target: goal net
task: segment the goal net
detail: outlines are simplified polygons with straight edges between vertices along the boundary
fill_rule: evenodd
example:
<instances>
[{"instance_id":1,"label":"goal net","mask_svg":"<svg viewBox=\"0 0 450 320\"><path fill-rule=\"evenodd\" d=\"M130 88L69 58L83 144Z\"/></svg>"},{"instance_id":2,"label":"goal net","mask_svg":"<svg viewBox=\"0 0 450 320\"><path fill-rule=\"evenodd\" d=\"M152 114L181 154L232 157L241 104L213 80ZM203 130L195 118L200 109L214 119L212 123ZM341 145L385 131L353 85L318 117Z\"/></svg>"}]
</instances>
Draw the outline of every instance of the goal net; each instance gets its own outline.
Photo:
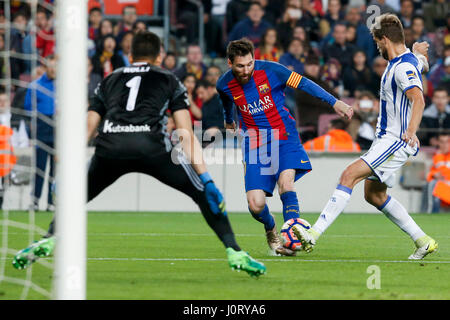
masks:
<instances>
[{"instance_id":1,"label":"goal net","mask_svg":"<svg viewBox=\"0 0 450 320\"><path fill-rule=\"evenodd\" d=\"M85 157L85 116L87 99L86 86L87 53L86 44L87 25L86 14L87 0L60 1L52 0L0 0L0 72L0 183L1 221L0 299L85 299L85 293L85 178ZM17 252L44 236L56 210L57 244L54 257L41 258L24 270L18 270L13 267L12 261ZM58 202L54 203L52 188L54 181L58 186ZM63 251L72 253L69 257Z\"/></svg>"}]
</instances>

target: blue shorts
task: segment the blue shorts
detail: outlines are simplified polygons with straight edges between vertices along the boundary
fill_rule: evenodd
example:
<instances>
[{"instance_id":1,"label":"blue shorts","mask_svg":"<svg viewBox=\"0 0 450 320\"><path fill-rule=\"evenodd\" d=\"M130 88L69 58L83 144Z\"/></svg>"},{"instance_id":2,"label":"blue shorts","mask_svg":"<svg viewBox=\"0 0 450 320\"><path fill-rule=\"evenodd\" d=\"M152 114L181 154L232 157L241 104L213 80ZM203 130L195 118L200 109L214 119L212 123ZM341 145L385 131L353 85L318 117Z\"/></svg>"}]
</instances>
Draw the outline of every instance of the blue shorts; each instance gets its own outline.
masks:
<instances>
[{"instance_id":1,"label":"blue shorts","mask_svg":"<svg viewBox=\"0 0 450 320\"><path fill-rule=\"evenodd\" d=\"M281 172L287 169L296 169L295 182L308 172L312 170L312 166L307 154L299 140L295 139L294 141L290 140L282 140L263 145L255 149L243 148L245 187L246 193L250 190L260 189L264 190L267 196L271 197Z\"/></svg>"}]
</instances>

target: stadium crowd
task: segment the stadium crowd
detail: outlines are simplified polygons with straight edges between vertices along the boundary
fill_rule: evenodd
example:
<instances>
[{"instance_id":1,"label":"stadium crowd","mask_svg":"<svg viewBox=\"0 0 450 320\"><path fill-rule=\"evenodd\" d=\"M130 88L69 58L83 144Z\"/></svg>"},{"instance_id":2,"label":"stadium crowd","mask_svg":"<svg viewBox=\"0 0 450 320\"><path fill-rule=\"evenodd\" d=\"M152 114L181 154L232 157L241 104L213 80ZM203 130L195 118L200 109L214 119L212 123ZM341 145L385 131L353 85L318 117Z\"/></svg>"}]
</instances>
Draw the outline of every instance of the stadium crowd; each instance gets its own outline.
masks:
<instances>
[{"instance_id":1,"label":"stadium crowd","mask_svg":"<svg viewBox=\"0 0 450 320\"><path fill-rule=\"evenodd\" d=\"M174 72L188 89L192 120L207 120L202 130L208 130L210 126L222 128L217 119L205 119L201 107L206 103L210 109L220 110L220 98L199 93L209 83L214 85L221 73L226 70L225 49L228 41L246 37L254 43L256 59L275 61L310 78L334 95L353 105L357 111L354 120L346 125L346 130L362 149L367 149L373 139L377 113L380 80L388 62L380 56L366 24L370 16L368 6L377 4L381 13L394 12L399 16L404 26L407 46L411 47L414 42L426 41L430 43L429 58L431 69L429 73L423 76L424 94L427 104L422 125L422 139L424 145L437 146L437 134L440 129L450 129L450 108L448 95L450 88L450 4L444 0L415 1L411 0L384 0L380 1L348 0L286 0L280 5L281 1L269 0L248 1L244 0L203 0L205 31L205 51L199 47L197 6L186 0L170 2L175 8L172 24L173 34L181 40L169 48L162 48L164 56L162 67ZM93 5L89 11L88 50L89 72L88 87L90 96L98 83L114 69L130 65L129 56L133 35L142 30L153 30L132 4L123 7L121 19L111 19L103 14L101 7ZM0 49L26 54L35 53L34 45L40 57L34 71L30 60L11 57L11 78L28 82L41 75L40 66L44 58L54 53L55 46L53 13L45 5L38 8L35 19L31 21L31 9L27 3L14 0L11 10L13 24L10 33L9 48L5 48L5 28L1 32ZM334 112L327 105L303 92L288 90L286 94L286 105L295 117L303 142L326 133L331 117L323 117ZM6 58L2 58L0 67L2 79L6 76ZM36 41L32 38L31 24L36 25ZM0 15L0 23L5 20L4 10ZM17 99L14 108L20 107L21 99ZM215 112L205 112L209 116L214 116Z\"/></svg>"},{"instance_id":2,"label":"stadium crowd","mask_svg":"<svg viewBox=\"0 0 450 320\"><path fill-rule=\"evenodd\" d=\"M367 26L372 14L371 5L378 6L380 13L396 13L403 23L406 43L410 50L414 42L427 41L430 45L429 53L430 71L422 76L426 105L419 135L422 145L443 149L439 134L450 131L450 3L445 0L272 0L201 0L204 9L205 43L204 51L199 44L198 15L197 6L188 0L171 1L171 36L177 39L167 48L162 48L162 68L173 71L188 90L192 123L202 120L201 129L211 135L224 128L221 102L215 89L216 81L227 68L225 49L229 41L246 37L256 45L255 58L278 62L314 81L326 90L354 107L355 115L351 122L335 121L334 110L321 101L299 90L286 89L286 106L295 118L301 138L313 151L351 151L367 150L375 137L375 128L379 107L380 80L388 62L380 56ZM0 59L0 78L12 80L11 110L29 109L25 102L33 83L41 81L46 77L45 59L53 59L55 47L53 0L43 0L32 18L30 4L24 1L12 1L8 11L11 15L11 28L7 29L4 2L0 8L0 50L17 54L9 57L9 69L5 54ZM123 5L121 18L115 19L103 14L101 6L90 6L88 18L88 93L92 95L98 83L117 68L130 65L129 55L133 36L143 30L153 30L154 26L131 5ZM18 133L20 113L12 112L11 124ZM25 57L36 52L39 57L35 62ZM52 117L54 109L47 109L46 116Z\"/></svg>"}]
</instances>

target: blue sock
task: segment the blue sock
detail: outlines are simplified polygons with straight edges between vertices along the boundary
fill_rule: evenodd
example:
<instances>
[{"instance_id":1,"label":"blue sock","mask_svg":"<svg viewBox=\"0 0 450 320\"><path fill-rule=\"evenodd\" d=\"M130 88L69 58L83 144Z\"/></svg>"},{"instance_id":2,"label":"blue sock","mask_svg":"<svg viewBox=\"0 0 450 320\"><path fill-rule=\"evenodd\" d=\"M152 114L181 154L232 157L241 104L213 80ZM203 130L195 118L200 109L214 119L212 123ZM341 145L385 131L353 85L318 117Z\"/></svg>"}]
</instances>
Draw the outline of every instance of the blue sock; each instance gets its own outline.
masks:
<instances>
[{"instance_id":1,"label":"blue sock","mask_svg":"<svg viewBox=\"0 0 450 320\"><path fill-rule=\"evenodd\" d=\"M253 218L258 221L264 224L265 230L267 231L273 229L275 225L275 222L273 217L270 213L267 205L265 205L264 209L258 214L253 213L249 208L249 210Z\"/></svg>"},{"instance_id":2,"label":"blue sock","mask_svg":"<svg viewBox=\"0 0 450 320\"><path fill-rule=\"evenodd\" d=\"M297 197L296 192L292 191L288 191L280 195L280 198L283 204L283 217L285 222L290 219L296 218L300 218L299 206Z\"/></svg>"}]
</instances>

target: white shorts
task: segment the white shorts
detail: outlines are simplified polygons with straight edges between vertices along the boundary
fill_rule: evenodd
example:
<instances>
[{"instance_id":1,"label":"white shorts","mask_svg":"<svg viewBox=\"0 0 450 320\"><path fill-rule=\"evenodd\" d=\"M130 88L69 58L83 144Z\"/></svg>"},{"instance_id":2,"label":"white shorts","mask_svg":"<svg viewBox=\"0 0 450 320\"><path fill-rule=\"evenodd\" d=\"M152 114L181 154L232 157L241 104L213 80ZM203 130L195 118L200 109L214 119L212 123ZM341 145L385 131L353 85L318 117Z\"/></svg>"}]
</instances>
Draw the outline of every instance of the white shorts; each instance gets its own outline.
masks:
<instances>
[{"instance_id":1,"label":"white shorts","mask_svg":"<svg viewBox=\"0 0 450 320\"><path fill-rule=\"evenodd\" d=\"M417 146L413 147L409 146L402 139L386 136L382 136L384 137L375 139L367 153L360 157L372 170L374 174L367 179L376 180L386 184L386 186L390 188L394 185L395 179L395 172L402 167L409 157L417 154L418 150Z\"/></svg>"}]
</instances>

